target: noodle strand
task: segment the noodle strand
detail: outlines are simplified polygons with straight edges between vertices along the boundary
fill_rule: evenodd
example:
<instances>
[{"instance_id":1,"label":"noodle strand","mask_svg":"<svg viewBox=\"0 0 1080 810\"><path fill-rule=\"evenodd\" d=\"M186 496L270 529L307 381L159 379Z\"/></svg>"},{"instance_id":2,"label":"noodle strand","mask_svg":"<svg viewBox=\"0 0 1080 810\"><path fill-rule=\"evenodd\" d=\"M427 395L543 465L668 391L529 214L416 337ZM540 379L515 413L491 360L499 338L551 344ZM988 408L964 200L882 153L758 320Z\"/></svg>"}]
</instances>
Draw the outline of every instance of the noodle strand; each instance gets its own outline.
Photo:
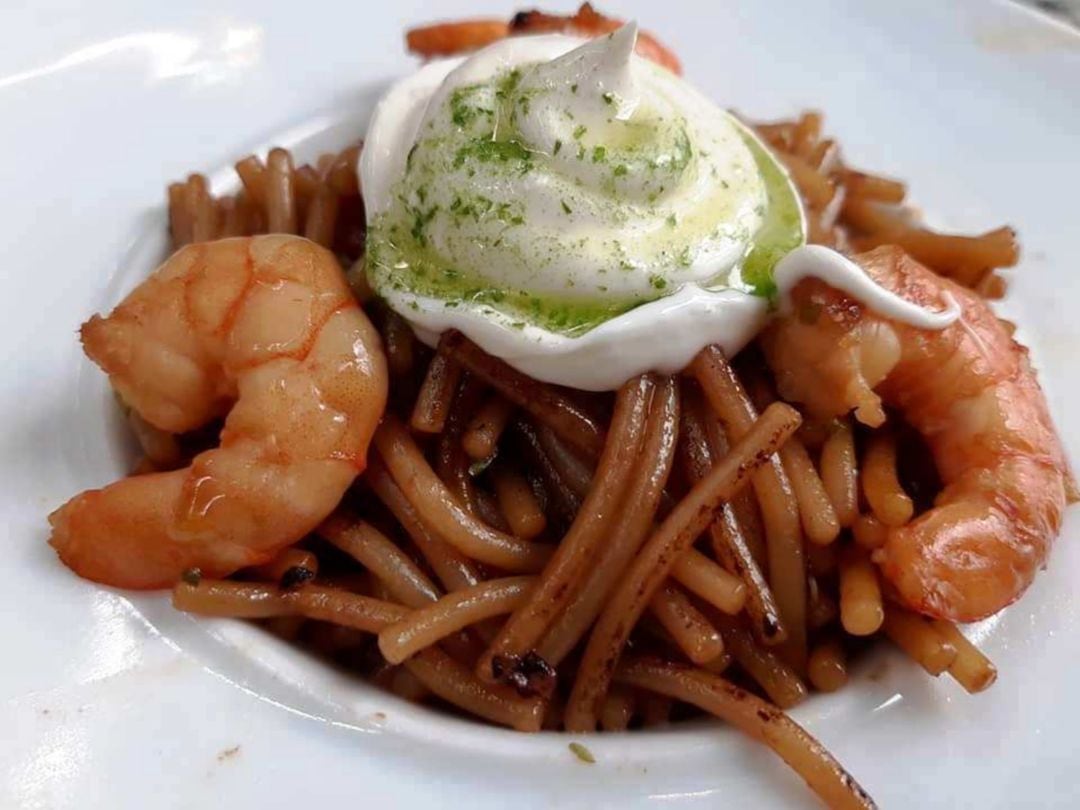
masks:
<instances>
[{"instance_id":1,"label":"noodle strand","mask_svg":"<svg viewBox=\"0 0 1080 810\"><path fill-rule=\"evenodd\" d=\"M797 412L777 402L765 412L702 481L697 484L668 516L644 546L603 611L592 632L575 680L566 712L566 725L570 731L588 731L595 728L597 712L608 687L614 667L634 625L678 558L714 518L718 506L749 481L749 477L797 428L801 420Z\"/></svg>"}]
</instances>

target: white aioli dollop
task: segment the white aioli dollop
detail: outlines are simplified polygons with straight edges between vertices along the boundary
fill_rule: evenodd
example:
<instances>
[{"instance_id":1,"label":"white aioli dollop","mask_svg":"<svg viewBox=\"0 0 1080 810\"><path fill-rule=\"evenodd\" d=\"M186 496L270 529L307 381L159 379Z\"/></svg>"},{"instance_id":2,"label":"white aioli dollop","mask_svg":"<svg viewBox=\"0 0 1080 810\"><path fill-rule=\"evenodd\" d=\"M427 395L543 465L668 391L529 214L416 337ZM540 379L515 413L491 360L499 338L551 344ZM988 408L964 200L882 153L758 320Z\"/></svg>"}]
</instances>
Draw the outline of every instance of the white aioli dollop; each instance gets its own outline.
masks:
<instances>
[{"instance_id":1,"label":"white aioli dollop","mask_svg":"<svg viewBox=\"0 0 1080 810\"><path fill-rule=\"evenodd\" d=\"M703 347L716 342L731 356L752 340L771 316L767 299L748 292L739 272L763 220L764 184L740 128L727 114L679 78L631 54L636 30L628 25L614 35L586 43L563 35L511 38L464 58L431 63L392 87L379 104L368 132L359 170L371 236L401 204L421 213L425 248L494 287L588 302L604 295L654 298L576 335L561 333L476 297L447 300L408 283L408 254L383 258L382 274L370 274L377 290L430 346L444 330L458 329L484 349L536 379L588 390L611 390L644 371L677 372ZM514 86L533 100L514 121L517 136L536 156L543 170L516 173L505 183L483 163L466 179L456 170L470 168L460 160L420 190L404 181L417 143L438 159L447 106L457 90L484 86L515 68L523 68ZM610 177L611 167L572 153L566 142L586 141L585 132L619 134L619 124L640 119L644 112L687 122L695 159L678 184L667 188L636 171ZM787 252L772 271L782 304L798 280L814 275L885 316L923 328L941 328L957 317L955 303L944 313L930 313L876 285L856 264L825 247L803 245ZM491 217L451 218L425 213L462 207L463 190L477 184L511 215L500 218L494 240ZM673 262L672 221L690 253ZM526 251L537 244L551 244L550 258L536 263ZM610 241L625 259L621 273L610 273ZM614 214L593 201L612 196ZM586 158L603 141L582 143ZM656 299L656 278L663 278L664 294ZM398 267L406 283L393 282Z\"/></svg>"}]
</instances>

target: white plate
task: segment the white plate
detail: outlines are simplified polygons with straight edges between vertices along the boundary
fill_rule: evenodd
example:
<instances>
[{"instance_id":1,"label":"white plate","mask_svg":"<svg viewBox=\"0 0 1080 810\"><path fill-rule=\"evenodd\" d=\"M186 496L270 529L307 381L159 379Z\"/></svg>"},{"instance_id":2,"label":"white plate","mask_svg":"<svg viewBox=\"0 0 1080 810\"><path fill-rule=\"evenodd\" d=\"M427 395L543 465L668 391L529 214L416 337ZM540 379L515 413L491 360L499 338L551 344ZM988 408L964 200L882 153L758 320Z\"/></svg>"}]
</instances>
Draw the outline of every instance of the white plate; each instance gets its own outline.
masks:
<instances>
[{"instance_id":1,"label":"white plate","mask_svg":"<svg viewBox=\"0 0 1080 810\"><path fill-rule=\"evenodd\" d=\"M46 543L45 514L81 489L111 481L124 469L126 448L103 378L80 354L74 330L91 312L110 306L152 266L164 245L163 188L189 169L216 170L255 148L277 142L309 153L357 136L381 87L413 65L402 49L402 29L435 16L510 11L509 3L348 4L205 0L182 4L97 3L93 10L50 5L0 12L0 151L3 162L2 414L0 512L8 531L0 566L0 702L0 806L25 808L276 807L332 801L360 806L629 807L671 801L697 806L814 805L808 791L764 750L723 728L710 726L587 740L598 764L579 764L560 735L524 736L436 716L331 673L241 624L195 622L170 610L164 597L123 595L80 581L59 565ZM1080 36L1018 7L979 3L717 2L604 3L620 15L636 16L680 53L689 77L721 102L762 118L819 106L854 164L903 176L936 223L972 231L1011 222L1020 230L1026 253L1004 310L1022 323L1072 457L1080 446L1079 381L1071 361L1080 339L1076 190L1080 187ZM863 664L843 694L809 700L795 716L830 747L884 806L958 807L1077 806L1080 800L1075 723L1080 717L1073 667L1080 656L1080 600L1072 583L1080 569L1075 509L1046 571L1022 603L978 629L1002 676L990 693L970 698L949 681L935 682L885 650Z\"/></svg>"}]
</instances>

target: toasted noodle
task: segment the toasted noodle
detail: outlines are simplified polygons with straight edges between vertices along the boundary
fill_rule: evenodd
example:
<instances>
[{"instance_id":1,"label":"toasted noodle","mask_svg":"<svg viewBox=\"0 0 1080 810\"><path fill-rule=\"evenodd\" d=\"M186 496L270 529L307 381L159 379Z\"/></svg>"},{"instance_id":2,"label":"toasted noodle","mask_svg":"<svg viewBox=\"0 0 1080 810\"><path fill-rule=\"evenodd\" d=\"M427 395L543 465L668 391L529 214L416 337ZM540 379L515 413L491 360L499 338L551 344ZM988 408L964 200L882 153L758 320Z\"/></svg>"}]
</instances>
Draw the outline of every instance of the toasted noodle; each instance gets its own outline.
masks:
<instances>
[{"instance_id":1,"label":"toasted noodle","mask_svg":"<svg viewBox=\"0 0 1080 810\"><path fill-rule=\"evenodd\" d=\"M753 125L756 132L773 147L778 150L786 152L792 152L796 122L778 122L776 123L760 123Z\"/></svg>"},{"instance_id":2,"label":"toasted noodle","mask_svg":"<svg viewBox=\"0 0 1080 810\"><path fill-rule=\"evenodd\" d=\"M496 516L494 522L490 514L482 514L478 489L471 473L472 462L464 451L461 440L469 416L474 412L484 393L482 383L470 374L463 373L461 384L453 398L445 424L436 446L435 470L442 481L471 515L479 517L492 526L503 530L507 527L498 525L502 516Z\"/></svg>"},{"instance_id":3,"label":"toasted noodle","mask_svg":"<svg viewBox=\"0 0 1080 810\"><path fill-rule=\"evenodd\" d=\"M505 465L498 465L492 474L493 484L500 509L513 534L518 537L530 540L541 534L546 527L546 518L531 486L525 478L514 470Z\"/></svg>"},{"instance_id":4,"label":"toasted noodle","mask_svg":"<svg viewBox=\"0 0 1080 810\"><path fill-rule=\"evenodd\" d=\"M814 111L806 111L800 116L792 134L791 151L796 155L806 158L812 154L820 138L822 127L822 113Z\"/></svg>"},{"instance_id":5,"label":"toasted noodle","mask_svg":"<svg viewBox=\"0 0 1080 810\"><path fill-rule=\"evenodd\" d=\"M728 614L735 615L741 612L746 603L747 588L739 579L722 568L703 554L691 548L679 557L672 570L672 577L682 585L700 598Z\"/></svg>"},{"instance_id":6,"label":"toasted noodle","mask_svg":"<svg viewBox=\"0 0 1080 810\"><path fill-rule=\"evenodd\" d=\"M270 151L267 160L267 181L265 186L268 231L272 233L297 233L297 217L293 170L291 155L285 149L275 148Z\"/></svg>"},{"instance_id":7,"label":"toasted noodle","mask_svg":"<svg viewBox=\"0 0 1080 810\"><path fill-rule=\"evenodd\" d=\"M185 204L189 213L191 224L191 242L202 242L214 239L217 234L216 215L208 189L208 185L205 176L194 174L189 176L185 191Z\"/></svg>"},{"instance_id":8,"label":"toasted noodle","mask_svg":"<svg viewBox=\"0 0 1080 810\"><path fill-rule=\"evenodd\" d=\"M551 428L541 423L536 426L536 433L541 447L559 475L562 482L581 500L588 493L595 470L595 466L580 457L562 440L555 433Z\"/></svg>"},{"instance_id":9,"label":"toasted noodle","mask_svg":"<svg viewBox=\"0 0 1080 810\"><path fill-rule=\"evenodd\" d=\"M551 698L546 701L546 708L542 724L542 729L548 731L561 731L563 727L563 715L565 704L561 696L556 692Z\"/></svg>"},{"instance_id":10,"label":"toasted noodle","mask_svg":"<svg viewBox=\"0 0 1080 810\"><path fill-rule=\"evenodd\" d=\"M256 205L265 206L268 198L266 168L258 157L251 155L235 163L235 169L249 197Z\"/></svg>"},{"instance_id":11,"label":"toasted noodle","mask_svg":"<svg viewBox=\"0 0 1080 810\"><path fill-rule=\"evenodd\" d=\"M457 331L449 331L441 338L439 350L450 354L470 371L543 424L548 426L560 437L579 450L596 457L603 448L604 435L597 423L571 400L552 386L530 378L498 359L487 354Z\"/></svg>"},{"instance_id":12,"label":"toasted noodle","mask_svg":"<svg viewBox=\"0 0 1080 810\"><path fill-rule=\"evenodd\" d=\"M540 730L544 714L544 702L537 698L521 697L508 688L483 683L468 669L437 648L429 647L405 661L404 666L433 693L466 712L521 731L531 732Z\"/></svg>"},{"instance_id":13,"label":"toasted noodle","mask_svg":"<svg viewBox=\"0 0 1080 810\"><path fill-rule=\"evenodd\" d=\"M942 620L933 620L931 623L933 628L944 640L955 648L956 656L946 671L967 691L972 694L982 691L990 686L996 681L997 671L993 663L964 636L955 624Z\"/></svg>"},{"instance_id":14,"label":"toasted noodle","mask_svg":"<svg viewBox=\"0 0 1080 810\"><path fill-rule=\"evenodd\" d=\"M323 586L312 585L296 590L283 590L275 586L219 580L202 579L196 585L181 581L173 589L173 606L180 610L210 616L228 616L242 618L262 618L274 616L295 615L325 621L367 632L376 633L407 615L407 608L384 601Z\"/></svg>"},{"instance_id":15,"label":"toasted noodle","mask_svg":"<svg viewBox=\"0 0 1080 810\"><path fill-rule=\"evenodd\" d=\"M982 276L973 288L978 295L987 300L998 300L1003 299L1007 291L1007 283L1004 277L997 273L991 272ZM1008 331L1011 336L1015 331L1015 325Z\"/></svg>"},{"instance_id":16,"label":"toasted noodle","mask_svg":"<svg viewBox=\"0 0 1080 810\"><path fill-rule=\"evenodd\" d=\"M382 331L388 367L392 375L396 377L404 377L412 371L415 355L415 340L412 331L407 322L393 311L387 311Z\"/></svg>"},{"instance_id":17,"label":"toasted noodle","mask_svg":"<svg viewBox=\"0 0 1080 810\"><path fill-rule=\"evenodd\" d=\"M406 531L442 584L450 592L473 586L480 581L480 577L472 561L436 535L424 524L419 515L404 493L393 480L385 465L375 456L369 460L369 466L365 476L369 485Z\"/></svg>"},{"instance_id":18,"label":"toasted noodle","mask_svg":"<svg viewBox=\"0 0 1080 810\"><path fill-rule=\"evenodd\" d=\"M779 456L793 490L804 532L811 542L820 545L831 543L838 536L840 528L838 518L825 490L824 485L799 435L796 435L782 447ZM743 372L747 380L748 392L755 407L761 409L779 399L772 386L759 369Z\"/></svg>"},{"instance_id":19,"label":"toasted noodle","mask_svg":"<svg viewBox=\"0 0 1080 810\"><path fill-rule=\"evenodd\" d=\"M733 656L725 649L724 653L713 660L701 665L700 668L705 671L715 675L720 675L725 673L731 666L734 662Z\"/></svg>"},{"instance_id":20,"label":"toasted noodle","mask_svg":"<svg viewBox=\"0 0 1080 810\"><path fill-rule=\"evenodd\" d=\"M852 635L860 636L871 635L880 628L884 619L884 612L881 590L876 569L865 552L857 547L852 546L844 549L840 557L840 617L845 630Z\"/></svg>"},{"instance_id":21,"label":"toasted noodle","mask_svg":"<svg viewBox=\"0 0 1080 810\"><path fill-rule=\"evenodd\" d=\"M808 626L814 630L819 630L834 622L839 616L839 607L836 600L831 594L818 584L818 579L812 573L808 578L809 603L808 608Z\"/></svg>"},{"instance_id":22,"label":"toasted noodle","mask_svg":"<svg viewBox=\"0 0 1080 810\"><path fill-rule=\"evenodd\" d=\"M600 613L650 529L673 463L680 406L677 387L674 380L668 379L654 397L649 412L642 455L649 463L639 464L626 488L623 504L610 535L600 548L582 583L565 609L555 620L538 648L541 656L554 665L560 663L584 635Z\"/></svg>"},{"instance_id":23,"label":"toasted noodle","mask_svg":"<svg viewBox=\"0 0 1080 810\"><path fill-rule=\"evenodd\" d=\"M228 238L241 236L247 232L246 217L246 207L239 196L218 198L215 202L219 227L218 238Z\"/></svg>"},{"instance_id":24,"label":"toasted noodle","mask_svg":"<svg viewBox=\"0 0 1080 810\"><path fill-rule=\"evenodd\" d=\"M307 208L304 230L304 236L325 247L329 248L333 246L334 227L336 223L339 203L339 193L321 182L315 190Z\"/></svg>"},{"instance_id":25,"label":"toasted noodle","mask_svg":"<svg viewBox=\"0 0 1080 810\"><path fill-rule=\"evenodd\" d=\"M732 503L723 503L717 518L709 527L709 531L713 552L726 568L741 579L746 588L745 608L756 638L764 644L777 644L786 639L786 633L770 589L748 545L744 529ZM687 480L691 485L703 479L713 465L713 451L705 422L700 393L686 382L684 386L684 412L681 424L681 443ZM722 450L726 454L727 444L724 439Z\"/></svg>"},{"instance_id":26,"label":"toasted noodle","mask_svg":"<svg viewBox=\"0 0 1080 810\"><path fill-rule=\"evenodd\" d=\"M565 525L571 523L580 508L582 496L564 480L563 475L545 451L538 431L524 419L518 419L511 428L527 469L536 476L544 490L549 509L553 510L556 523Z\"/></svg>"},{"instance_id":27,"label":"toasted noodle","mask_svg":"<svg viewBox=\"0 0 1080 810\"><path fill-rule=\"evenodd\" d=\"M655 381L650 375L643 375L627 383L620 389L609 435L592 487L573 525L556 550L527 602L513 614L481 661L478 671L483 678L492 677L492 663L495 658L519 659L537 644L555 616L570 600L596 555L599 544L606 539L611 517L624 493L644 436L647 410L655 387Z\"/></svg>"},{"instance_id":28,"label":"toasted noodle","mask_svg":"<svg viewBox=\"0 0 1080 810\"><path fill-rule=\"evenodd\" d=\"M882 629L887 637L924 669L927 673L936 677L949 668L954 662L958 655L957 649L951 641L935 629L929 620L893 605L886 605Z\"/></svg>"},{"instance_id":29,"label":"toasted noodle","mask_svg":"<svg viewBox=\"0 0 1080 810\"><path fill-rule=\"evenodd\" d=\"M711 625L709 621L690 601L684 592L669 581L661 586L649 603L649 609L689 660L697 664L707 663L722 654L724 650L724 644L719 632Z\"/></svg>"},{"instance_id":30,"label":"toasted noodle","mask_svg":"<svg viewBox=\"0 0 1080 810\"><path fill-rule=\"evenodd\" d=\"M334 158L326 172L326 185L341 197L355 196L360 194L358 164L361 148L361 144L356 144L345 149Z\"/></svg>"},{"instance_id":31,"label":"toasted noodle","mask_svg":"<svg viewBox=\"0 0 1080 810\"><path fill-rule=\"evenodd\" d=\"M820 457L821 481L833 506L839 525L844 528L850 528L858 516L858 477L854 434L849 421L845 419L837 422L822 446Z\"/></svg>"},{"instance_id":32,"label":"toasted noodle","mask_svg":"<svg viewBox=\"0 0 1080 810\"><path fill-rule=\"evenodd\" d=\"M462 444L466 452L472 459L481 460L491 458L495 452L500 438L514 413L515 405L496 393L486 401L471 419L462 437Z\"/></svg>"},{"instance_id":33,"label":"toasted noodle","mask_svg":"<svg viewBox=\"0 0 1080 810\"><path fill-rule=\"evenodd\" d=\"M914 512L912 500L903 489L897 477L896 450L895 438L890 430L879 430L871 436L864 458L861 479L863 493L877 520L889 527L899 527L909 522Z\"/></svg>"},{"instance_id":34,"label":"toasted noodle","mask_svg":"<svg viewBox=\"0 0 1080 810\"><path fill-rule=\"evenodd\" d=\"M735 726L745 733L769 746L793 769L830 808L872 808L876 806L869 796L826 750L820 743L778 709L719 677L703 671L653 659L632 659L618 667L614 677L621 683L653 691L693 704Z\"/></svg>"},{"instance_id":35,"label":"toasted noodle","mask_svg":"<svg viewBox=\"0 0 1080 810\"><path fill-rule=\"evenodd\" d=\"M329 518L317 529L317 533L361 564L381 582L395 601L412 608L420 607L439 599L439 591L422 570L392 541L371 525L361 520L353 520L339 512Z\"/></svg>"},{"instance_id":36,"label":"toasted noodle","mask_svg":"<svg viewBox=\"0 0 1080 810\"><path fill-rule=\"evenodd\" d=\"M1014 266L1020 257L1015 232L1010 228L1001 228L973 237L940 234L910 223L903 213L888 209L872 200L849 198L844 203L842 218L845 223L867 236L856 244L860 251L882 244L896 244L918 261L966 286L974 286L988 269Z\"/></svg>"},{"instance_id":37,"label":"toasted noodle","mask_svg":"<svg viewBox=\"0 0 1080 810\"><path fill-rule=\"evenodd\" d=\"M888 538L888 528L873 515L858 515L852 527L852 533L855 543L867 550L872 550L884 546Z\"/></svg>"},{"instance_id":38,"label":"toasted noodle","mask_svg":"<svg viewBox=\"0 0 1080 810\"><path fill-rule=\"evenodd\" d=\"M353 260L362 254L364 227L356 168L361 146L354 145L337 154L324 155L318 162L320 169L305 165L297 166L287 149L271 148L265 163L253 154L234 164L242 189L239 193L212 198L209 194L203 175L191 175L186 182L170 184L168 194L170 230L174 250L193 241L271 233L298 233L322 246L333 250L343 260ZM353 289L361 289L363 273L350 276ZM370 298L370 291L358 296L362 301Z\"/></svg>"},{"instance_id":39,"label":"toasted noodle","mask_svg":"<svg viewBox=\"0 0 1080 810\"><path fill-rule=\"evenodd\" d=\"M539 570L552 552L549 547L529 543L489 527L477 520L458 504L432 470L405 429L396 418L388 414L375 434L374 445L395 481L425 522L442 538L473 559L513 572L534 572Z\"/></svg>"},{"instance_id":40,"label":"toasted noodle","mask_svg":"<svg viewBox=\"0 0 1080 810\"><path fill-rule=\"evenodd\" d=\"M340 655L346 651L364 646L368 635L362 631L347 627L316 621L306 621L302 631L305 642L318 654L329 657Z\"/></svg>"},{"instance_id":41,"label":"toasted noodle","mask_svg":"<svg viewBox=\"0 0 1080 810\"><path fill-rule=\"evenodd\" d=\"M758 645L738 620L715 613L711 616L722 633L726 648L741 667L762 689L771 700L782 708L790 708L800 703L806 698L808 691L798 674L771 649Z\"/></svg>"},{"instance_id":42,"label":"toasted noodle","mask_svg":"<svg viewBox=\"0 0 1080 810\"><path fill-rule=\"evenodd\" d=\"M292 176L295 192L295 198L299 220L306 221L306 215L320 185L321 181L320 175L309 165L303 165L294 169Z\"/></svg>"},{"instance_id":43,"label":"toasted noodle","mask_svg":"<svg viewBox=\"0 0 1080 810\"><path fill-rule=\"evenodd\" d=\"M802 526L807 537L811 542L822 545L834 542L840 531L839 519L822 481L805 447L796 436L780 450L780 458L791 483L799 509Z\"/></svg>"},{"instance_id":44,"label":"toasted noodle","mask_svg":"<svg viewBox=\"0 0 1080 810\"><path fill-rule=\"evenodd\" d=\"M436 352L432 357L415 403L410 421L412 429L419 432L436 434L442 432L461 378L461 368L459 364L444 353Z\"/></svg>"},{"instance_id":45,"label":"toasted noodle","mask_svg":"<svg viewBox=\"0 0 1080 810\"><path fill-rule=\"evenodd\" d=\"M622 686L614 686L606 698L600 714L600 726L605 731L626 731L634 715L636 699L632 689Z\"/></svg>"},{"instance_id":46,"label":"toasted noodle","mask_svg":"<svg viewBox=\"0 0 1080 810\"><path fill-rule=\"evenodd\" d=\"M167 193L169 216L169 225L172 248L176 250L192 241L192 226L190 214L187 209L185 193L186 185L182 183L172 183L168 186Z\"/></svg>"},{"instance_id":47,"label":"toasted noodle","mask_svg":"<svg viewBox=\"0 0 1080 810\"><path fill-rule=\"evenodd\" d=\"M629 569L596 623L580 665L567 708L566 719L567 728L572 731L587 731L595 728L597 711L609 684L613 666L622 650L634 625L678 558L714 518L718 505L747 483L749 477L798 427L800 416L788 406L776 402L767 410L732 448L731 452L714 467L706 478L699 482L668 516L647 542Z\"/></svg>"},{"instance_id":48,"label":"toasted noodle","mask_svg":"<svg viewBox=\"0 0 1080 810\"><path fill-rule=\"evenodd\" d=\"M383 630L379 637L379 646L385 658L392 663L400 663L415 653L468 626L492 617L507 613L517 607L535 584L535 577L524 576L490 580L469 588L455 592L413 611L401 621Z\"/></svg>"},{"instance_id":49,"label":"toasted noodle","mask_svg":"<svg viewBox=\"0 0 1080 810\"><path fill-rule=\"evenodd\" d=\"M752 598L748 599L747 608L755 634L762 644L771 645L783 644L787 639L787 630L771 589L762 572L767 569L768 559L765 538L765 529L752 486L736 493L720 512L719 516L710 528L713 549L718 559L729 559L728 564L732 571L741 571L744 580L751 589ZM713 459L724 458L731 449L723 424L712 409L702 404L701 411L707 454L697 462L699 470L690 472L688 481L699 481L712 467ZM754 592L758 593L760 606L755 605ZM701 461L707 461L704 467L700 467Z\"/></svg>"},{"instance_id":50,"label":"toasted noodle","mask_svg":"<svg viewBox=\"0 0 1080 810\"><path fill-rule=\"evenodd\" d=\"M830 179L820 173L803 158L793 154L780 153L779 156L808 202L812 207L820 209L827 205L837 192L836 186Z\"/></svg>"},{"instance_id":51,"label":"toasted noodle","mask_svg":"<svg viewBox=\"0 0 1080 810\"><path fill-rule=\"evenodd\" d=\"M790 482L778 456L765 461L753 475L753 485L765 524L768 555L769 582L787 633L787 640L780 646L789 663L801 669L806 658L806 583L802 534L797 503ZM746 434L757 413L719 347L710 346L697 355L690 367L712 408L724 423L730 438L736 441Z\"/></svg>"}]
</instances>

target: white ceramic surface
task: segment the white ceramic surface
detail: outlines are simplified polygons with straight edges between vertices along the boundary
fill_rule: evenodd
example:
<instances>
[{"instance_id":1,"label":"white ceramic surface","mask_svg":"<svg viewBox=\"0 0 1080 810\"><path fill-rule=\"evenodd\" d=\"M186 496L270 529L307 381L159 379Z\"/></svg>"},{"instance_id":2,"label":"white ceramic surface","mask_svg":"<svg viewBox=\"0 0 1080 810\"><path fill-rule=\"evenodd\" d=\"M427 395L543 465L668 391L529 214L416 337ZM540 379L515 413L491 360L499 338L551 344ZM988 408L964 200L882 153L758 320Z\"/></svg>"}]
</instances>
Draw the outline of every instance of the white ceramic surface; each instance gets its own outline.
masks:
<instances>
[{"instance_id":1,"label":"white ceramic surface","mask_svg":"<svg viewBox=\"0 0 1080 810\"><path fill-rule=\"evenodd\" d=\"M182 4L45 2L0 12L0 139L3 368L0 372L0 512L8 532L0 566L0 808L236 808L335 805L388 807L815 806L807 790L764 750L714 725L586 740L598 764L579 764L560 735L523 736L434 715L336 675L241 623L196 621L173 613L163 597L122 594L79 581L60 565L46 544L45 514L74 493L117 477L129 451L103 379L80 354L74 330L89 313L109 306L150 269L164 248L163 186L191 168L215 172L250 150L281 142L309 154L356 137L385 81L412 68L400 38L406 24L481 11L508 14L511 3L399 1L393 4L268 3L251 0L204 0ZM935 223L975 231L1008 222L1019 228L1026 251L1004 310L1023 324L1072 458L1080 458L1079 382L1073 359L1080 340L1076 189L1080 186L1080 36L1016 6L977 2L613 2L603 8L639 19L681 54L689 77L720 101L759 118L820 106L853 163L905 177ZM1079 747L1072 727L1080 715L1072 668L1080 655L1080 600L1072 583L1080 573L1080 516L1071 513L1048 569L1021 604L977 629L1002 675L990 693L971 698L948 680L933 681L887 650L862 663L851 686L840 695L814 698L795 712L886 807L1071 807L1080 803Z\"/></svg>"}]
</instances>

